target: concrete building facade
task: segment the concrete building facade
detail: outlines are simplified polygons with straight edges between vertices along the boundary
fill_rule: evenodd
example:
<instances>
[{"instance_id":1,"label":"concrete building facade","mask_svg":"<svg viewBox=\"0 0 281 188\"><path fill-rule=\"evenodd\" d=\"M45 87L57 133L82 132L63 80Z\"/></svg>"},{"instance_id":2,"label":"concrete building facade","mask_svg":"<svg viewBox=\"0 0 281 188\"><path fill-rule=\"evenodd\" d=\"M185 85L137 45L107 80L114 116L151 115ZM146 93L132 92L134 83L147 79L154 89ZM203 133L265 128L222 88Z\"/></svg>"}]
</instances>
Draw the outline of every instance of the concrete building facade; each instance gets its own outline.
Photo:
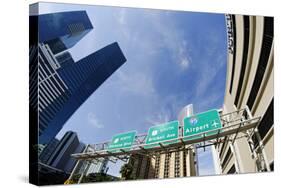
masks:
<instances>
[{"instance_id":1,"label":"concrete building facade","mask_svg":"<svg viewBox=\"0 0 281 188\"><path fill-rule=\"evenodd\" d=\"M235 140L234 143L227 142L217 145L216 149L220 167L222 174L239 173L246 173L264 171L273 171L274 167L274 136L273 131L274 127L273 116L274 91L273 74L273 17L233 15L226 15L226 22L228 34L228 48L227 73L224 102L222 109L222 114L246 108L253 117L261 117L260 121L253 135L249 133L247 137L243 137Z\"/></svg>"}]
</instances>

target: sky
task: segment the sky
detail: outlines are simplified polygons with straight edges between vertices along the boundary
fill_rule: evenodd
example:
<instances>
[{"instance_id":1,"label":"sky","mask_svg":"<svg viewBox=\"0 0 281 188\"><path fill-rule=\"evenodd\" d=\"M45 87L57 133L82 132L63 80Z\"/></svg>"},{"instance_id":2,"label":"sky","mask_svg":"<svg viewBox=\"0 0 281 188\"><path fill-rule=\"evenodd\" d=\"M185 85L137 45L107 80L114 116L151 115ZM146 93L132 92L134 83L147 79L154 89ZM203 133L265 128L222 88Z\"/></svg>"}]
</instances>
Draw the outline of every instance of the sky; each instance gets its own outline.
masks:
<instances>
[{"instance_id":1,"label":"sky","mask_svg":"<svg viewBox=\"0 0 281 188\"><path fill-rule=\"evenodd\" d=\"M39 14L77 10L86 10L94 29L69 50L76 61L114 42L118 42L125 56L127 61L92 94L65 124L57 136L59 139L69 130L77 132L80 141L86 144L99 143L110 140L116 134L136 130L138 134L146 133L151 126L171 121L176 120L181 109L188 104L193 104L195 114L211 109L218 109L222 107L224 96L226 72L227 48L226 30L224 14L206 13L129 8L48 3L40 3ZM199 150L199 175L206 175L215 173L212 162L211 151L208 147L205 152ZM119 176L119 168L122 163L120 162L116 165L110 165L109 174Z\"/></svg>"}]
</instances>

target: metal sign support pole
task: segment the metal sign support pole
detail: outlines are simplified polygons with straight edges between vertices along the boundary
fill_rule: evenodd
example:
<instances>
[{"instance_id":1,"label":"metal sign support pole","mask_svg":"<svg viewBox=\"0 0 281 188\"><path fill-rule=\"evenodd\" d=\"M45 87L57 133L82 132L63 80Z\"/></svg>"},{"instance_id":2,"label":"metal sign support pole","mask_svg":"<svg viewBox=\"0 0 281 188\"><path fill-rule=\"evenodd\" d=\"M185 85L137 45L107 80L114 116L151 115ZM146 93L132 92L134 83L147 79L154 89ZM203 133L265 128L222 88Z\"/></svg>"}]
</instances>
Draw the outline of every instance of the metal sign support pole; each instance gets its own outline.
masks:
<instances>
[{"instance_id":1,"label":"metal sign support pole","mask_svg":"<svg viewBox=\"0 0 281 188\"><path fill-rule=\"evenodd\" d=\"M237 155L235 149L235 147L234 147L232 142L230 142L229 145L232 151L235 163L236 169L237 167L237 172L240 173L241 173L240 164L238 160Z\"/></svg>"},{"instance_id":2,"label":"metal sign support pole","mask_svg":"<svg viewBox=\"0 0 281 188\"><path fill-rule=\"evenodd\" d=\"M68 179L71 180L72 180L73 177L78 167L81 162L81 161L79 158L77 162L75 165L75 166L72 171ZM87 150L89 146L89 145L88 143L82 153L86 153Z\"/></svg>"},{"instance_id":3,"label":"metal sign support pole","mask_svg":"<svg viewBox=\"0 0 281 188\"><path fill-rule=\"evenodd\" d=\"M267 171L272 171L270 170L270 166L268 162L268 161L264 148L263 142L261 138L257 128L255 130L255 134L259 143L259 146L262 153L261 152L265 165L265 167Z\"/></svg>"},{"instance_id":4,"label":"metal sign support pole","mask_svg":"<svg viewBox=\"0 0 281 188\"><path fill-rule=\"evenodd\" d=\"M86 167L83 171L83 172L80 177L77 183L78 184L80 184L83 178L87 172L90 166L90 162L85 162L87 163L86 166Z\"/></svg>"},{"instance_id":5,"label":"metal sign support pole","mask_svg":"<svg viewBox=\"0 0 281 188\"><path fill-rule=\"evenodd\" d=\"M267 171L271 171L270 168L270 166L268 162L266 154L264 150L264 146L262 140L258 131L258 125L259 125L258 123L254 130L254 134L255 134L257 139L259 143L260 151L261 149L263 159L265 163L265 166ZM249 118L253 118L252 117L251 111L250 111L248 106L246 106L246 111L249 116ZM255 150L254 151L255 153Z\"/></svg>"}]
</instances>

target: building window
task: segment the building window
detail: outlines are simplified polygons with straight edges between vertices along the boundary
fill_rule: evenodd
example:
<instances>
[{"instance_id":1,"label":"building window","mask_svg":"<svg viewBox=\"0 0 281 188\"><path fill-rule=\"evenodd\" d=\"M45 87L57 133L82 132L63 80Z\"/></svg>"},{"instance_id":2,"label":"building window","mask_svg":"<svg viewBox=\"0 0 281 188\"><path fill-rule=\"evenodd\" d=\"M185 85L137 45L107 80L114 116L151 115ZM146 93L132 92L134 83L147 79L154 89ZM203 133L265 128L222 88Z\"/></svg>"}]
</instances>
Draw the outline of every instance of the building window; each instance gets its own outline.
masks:
<instances>
[{"instance_id":1,"label":"building window","mask_svg":"<svg viewBox=\"0 0 281 188\"><path fill-rule=\"evenodd\" d=\"M63 42L62 42L60 38L55 38L57 39L53 39L51 40L46 42L46 44L48 44L53 54L56 54L63 51L67 49L67 48Z\"/></svg>"},{"instance_id":2,"label":"building window","mask_svg":"<svg viewBox=\"0 0 281 188\"><path fill-rule=\"evenodd\" d=\"M159 177L159 173L160 161L160 155L161 154L157 155L155 162L155 173L154 177L157 178Z\"/></svg>"},{"instance_id":3,"label":"building window","mask_svg":"<svg viewBox=\"0 0 281 188\"><path fill-rule=\"evenodd\" d=\"M83 24L84 23L75 23L73 24L69 24L68 28L69 30L70 35L75 35L85 30L85 28Z\"/></svg>"},{"instance_id":4,"label":"building window","mask_svg":"<svg viewBox=\"0 0 281 188\"><path fill-rule=\"evenodd\" d=\"M274 100L273 98L263 117L259 125L258 126L258 132L262 140L264 138L272 126L273 126L274 122L274 116L273 112L274 106ZM259 145L258 139L257 138L255 134L254 134L252 138L252 139L254 143L254 146L256 149Z\"/></svg>"},{"instance_id":5,"label":"building window","mask_svg":"<svg viewBox=\"0 0 281 188\"><path fill-rule=\"evenodd\" d=\"M234 174L236 171L235 165L233 164L229 171L228 170L227 174Z\"/></svg>"},{"instance_id":6,"label":"building window","mask_svg":"<svg viewBox=\"0 0 281 188\"><path fill-rule=\"evenodd\" d=\"M171 153L170 152L166 154L165 153L165 157L164 172L164 178L168 178L169 177L169 173L170 161Z\"/></svg>"},{"instance_id":7,"label":"building window","mask_svg":"<svg viewBox=\"0 0 281 188\"><path fill-rule=\"evenodd\" d=\"M175 177L180 177L180 152L178 151L176 152L175 153L175 167L174 171L175 173Z\"/></svg>"},{"instance_id":8,"label":"building window","mask_svg":"<svg viewBox=\"0 0 281 188\"><path fill-rule=\"evenodd\" d=\"M232 21L233 27L232 25L233 31L233 37L234 39L233 44L234 42L233 47L233 58L232 67L231 78L229 91L231 95L232 92L233 82L235 70L236 58L236 24L235 15L230 16L232 17Z\"/></svg>"},{"instance_id":9,"label":"building window","mask_svg":"<svg viewBox=\"0 0 281 188\"><path fill-rule=\"evenodd\" d=\"M244 37L243 44L244 44L243 48L243 52L242 63L240 73L238 85L237 91L234 104L235 104L236 108L237 107L240 95L243 82L244 78L245 71L246 67L248 54L249 42L249 25L250 19L249 21L249 16L245 16L243 17L244 23Z\"/></svg>"},{"instance_id":10,"label":"building window","mask_svg":"<svg viewBox=\"0 0 281 188\"><path fill-rule=\"evenodd\" d=\"M187 152L185 148L183 151L183 176L186 177L187 176L187 172L186 159Z\"/></svg>"},{"instance_id":11,"label":"building window","mask_svg":"<svg viewBox=\"0 0 281 188\"><path fill-rule=\"evenodd\" d=\"M69 64L74 63L74 61L71 55L68 51L64 52L63 53L56 56L56 58L58 62L60 65L60 67L64 67Z\"/></svg>"},{"instance_id":12,"label":"building window","mask_svg":"<svg viewBox=\"0 0 281 188\"><path fill-rule=\"evenodd\" d=\"M265 72L268 62L268 60L272 46L273 40L273 17L265 17L264 20L264 29L262 46L257 69L253 85L248 99L247 104L250 110L251 110L255 101L255 100L260 88Z\"/></svg>"}]
</instances>

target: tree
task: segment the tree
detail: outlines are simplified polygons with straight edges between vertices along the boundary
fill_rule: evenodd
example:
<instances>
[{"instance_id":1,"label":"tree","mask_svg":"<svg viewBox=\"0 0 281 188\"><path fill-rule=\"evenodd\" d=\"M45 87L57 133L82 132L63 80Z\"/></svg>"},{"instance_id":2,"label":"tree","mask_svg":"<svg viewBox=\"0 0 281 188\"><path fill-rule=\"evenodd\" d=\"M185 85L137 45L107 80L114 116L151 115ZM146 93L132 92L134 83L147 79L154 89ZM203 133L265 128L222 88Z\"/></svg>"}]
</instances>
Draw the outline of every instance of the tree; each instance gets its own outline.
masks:
<instances>
[{"instance_id":1,"label":"tree","mask_svg":"<svg viewBox=\"0 0 281 188\"><path fill-rule=\"evenodd\" d=\"M123 178L126 180L132 179L131 175L133 170L133 166L130 164L125 164L121 167L120 171L122 179Z\"/></svg>"}]
</instances>

